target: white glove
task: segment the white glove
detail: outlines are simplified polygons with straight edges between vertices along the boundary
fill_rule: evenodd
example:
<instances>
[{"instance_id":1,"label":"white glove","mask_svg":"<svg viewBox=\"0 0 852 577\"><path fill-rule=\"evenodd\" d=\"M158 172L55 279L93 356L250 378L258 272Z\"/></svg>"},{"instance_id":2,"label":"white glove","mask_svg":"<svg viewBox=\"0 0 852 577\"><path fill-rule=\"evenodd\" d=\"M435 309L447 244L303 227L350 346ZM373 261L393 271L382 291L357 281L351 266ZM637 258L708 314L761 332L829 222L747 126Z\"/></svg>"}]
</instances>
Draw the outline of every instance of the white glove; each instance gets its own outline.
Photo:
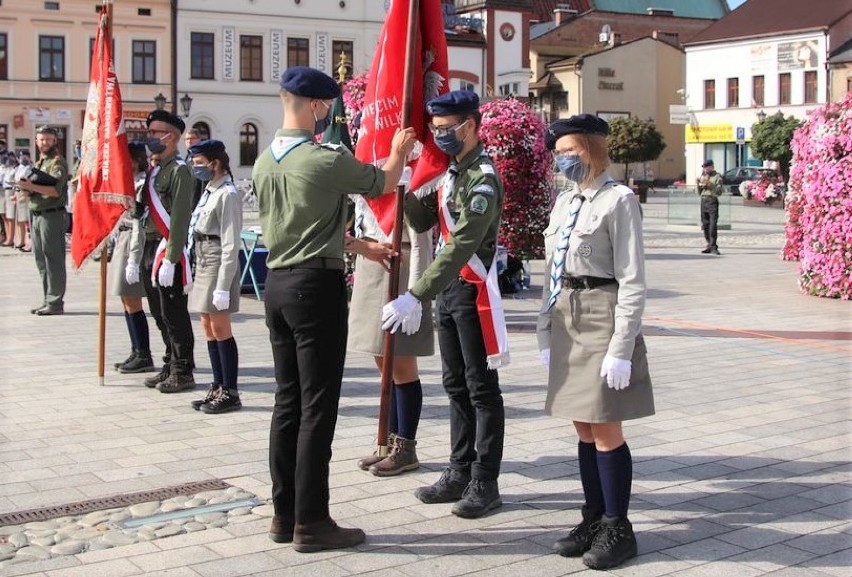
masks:
<instances>
[{"instance_id":1,"label":"white glove","mask_svg":"<svg viewBox=\"0 0 852 577\"><path fill-rule=\"evenodd\" d=\"M600 376L606 378L608 387L617 391L622 390L628 387L630 383L630 377L632 364L630 360L625 360L606 355L601 367Z\"/></svg>"},{"instance_id":2,"label":"white glove","mask_svg":"<svg viewBox=\"0 0 852 577\"><path fill-rule=\"evenodd\" d=\"M158 284L162 287L171 287L174 281L175 267L174 263L164 258L158 271Z\"/></svg>"},{"instance_id":3,"label":"white glove","mask_svg":"<svg viewBox=\"0 0 852 577\"><path fill-rule=\"evenodd\" d=\"M540 350L540 361L542 365L547 368L550 364L550 348Z\"/></svg>"},{"instance_id":4,"label":"white glove","mask_svg":"<svg viewBox=\"0 0 852 577\"><path fill-rule=\"evenodd\" d=\"M212 300L212 304L216 309L221 311L229 308L230 304L230 292L221 290L214 290Z\"/></svg>"},{"instance_id":5,"label":"white glove","mask_svg":"<svg viewBox=\"0 0 852 577\"><path fill-rule=\"evenodd\" d=\"M422 303L408 291L405 294L398 297L394 300L384 305L382 312L382 330L390 330L394 334L401 326L405 334L414 334L419 329L422 313Z\"/></svg>"},{"instance_id":6,"label":"white glove","mask_svg":"<svg viewBox=\"0 0 852 577\"><path fill-rule=\"evenodd\" d=\"M125 279L128 284L137 284L140 280L140 272L139 265L135 263L127 262L125 269Z\"/></svg>"}]
</instances>

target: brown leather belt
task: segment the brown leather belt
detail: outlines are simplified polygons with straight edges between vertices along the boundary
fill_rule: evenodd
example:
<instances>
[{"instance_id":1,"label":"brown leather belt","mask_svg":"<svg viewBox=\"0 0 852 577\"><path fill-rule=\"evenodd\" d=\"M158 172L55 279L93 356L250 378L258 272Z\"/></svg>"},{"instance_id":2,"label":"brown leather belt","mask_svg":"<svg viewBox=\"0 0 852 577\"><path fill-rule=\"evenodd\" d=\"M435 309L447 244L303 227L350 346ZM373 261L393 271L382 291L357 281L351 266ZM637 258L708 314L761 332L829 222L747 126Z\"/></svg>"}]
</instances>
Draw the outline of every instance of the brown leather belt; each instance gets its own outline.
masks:
<instances>
[{"instance_id":1,"label":"brown leather belt","mask_svg":"<svg viewBox=\"0 0 852 577\"><path fill-rule=\"evenodd\" d=\"M219 235L210 235L198 233L193 233L193 238L196 242L201 241L220 241L221 239Z\"/></svg>"},{"instance_id":2,"label":"brown leather belt","mask_svg":"<svg viewBox=\"0 0 852 577\"><path fill-rule=\"evenodd\" d=\"M575 290L586 290L617 283L616 279L610 278L587 276L562 276L562 284L564 288L569 288Z\"/></svg>"}]
</instances>

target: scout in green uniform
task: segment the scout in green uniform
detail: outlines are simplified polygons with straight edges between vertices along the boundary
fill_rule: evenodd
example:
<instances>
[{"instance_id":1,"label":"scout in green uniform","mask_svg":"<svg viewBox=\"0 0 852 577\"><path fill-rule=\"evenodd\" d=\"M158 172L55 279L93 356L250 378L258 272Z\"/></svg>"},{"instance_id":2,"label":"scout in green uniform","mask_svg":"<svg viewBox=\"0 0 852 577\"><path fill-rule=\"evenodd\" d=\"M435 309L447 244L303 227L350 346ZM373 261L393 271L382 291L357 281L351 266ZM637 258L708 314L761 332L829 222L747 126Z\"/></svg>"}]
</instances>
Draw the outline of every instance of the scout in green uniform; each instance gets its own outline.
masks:
<instances>
[{"instance_id":1,"label":"scout in green uniform","mask_svg":"<svg viewBox=\"0 0 852 577\"><path fill-rule=\"evenodd\" d=\"M426 106L433 119L431 127L436 144L452 158L441 197L435 192L421 199L410 193L405 198L405 214L416 231L426 231L441 220L442 238L434 261L410 291L385 306L385 329L399 323L406 333L419 327L421 302L437 297L436 314L443 371L443 384L450 402L451 447L450 464L436 484L415 490L416 497L425 503L456 502L451 512L468 519L479 517L502 504L497 483L502 458L504 435L504 408L496 369L489 368L481 320L477 308L477 288L459 275L474 254L488 267L493 263L503 202L503 188L493 163L484 151L477 134L481 119L477 94L467 91L453 91L430 101ZM449 216L456 225L450 232L445 226ZM438 217L443 209L449 214ZM443 197L446 207L439 206Z\"/></svg>"},{"instance_id":2,"label":"scout in green uniform","mask_svg":"<svg viewBox=\"0 0 852 577\"><path fill-rule=\"evenodd\" d=\"M22 178L17 181L19 187L30 194L31 233L33 252L42 281L44 295L43 304L31 309L31 313L42 316L63 314L66 285L65 241L68 168L65 160L59 153L56 147L57 137L55 130L47 126L42 126L37 130L36 143L40 155L33 167L56 179L56 184L39 184Z\"/></svg>"},{"instance_id":3,"label":"scout in green uniform","mask_svg":"<svg viewBox=\"0 0 852 577\"><path fill-rule=\"evenodd\" d=\"M702 228L707 245L701 252L705 254L719 255L717 243L717 225L719 213L719 197L724 192L724 188L721 177L714 169L714 163L712 159L708 159L702 165L702 173L697 180L697 188L701 198L701 218Z\"/></svg>"},{"instance_id":4,"label":"scout in green uniform","mask_svg":"<svg viewBox=\"0 0 852 577\"><path fill-rule=\"evenodd\" d=\"M404 161L415 145L413 129L400 130L394 137L390 157L382 169L357 161L344 147L318 144L314 137L327 129L332 102L341 92L334 79L310 67L291 67L282 74L280 85L285 122L270 146L258 157L253 170L253 188L257 192L264 245L269 249L265 295L266 319L270 334L277 386L269 442L274 515L268 537L277 543L293 542L296 551L307 552L356 546L366 538L362 530L339 528L329 515L329 463L336 422L347 340L347 293L344 277L344 232L348 193L376 196L394 190L402 173Z\"/></svg>"},{"instance_id":5,"label":"scout in green uniform","mask_svg":"<svg viewBox=\"0 0 852 577\"><path fill-rule=\"evenodd\" d=\"M125 272L127 282L131 284L142 280L151 307L151 311L167 345L166 362L160 373L145 380L145 385L166 394L194 389L193 367L194 337L189 314L187 293L192 284L186 247L196 179L183 160L177 157L177 146L185 125L181 119L164 110L156 110L147 117L148 135L146 145L151 153L159 158L158 164L151 170L138 200L142 212L137 226L144 227L144 234L135 235ZM140 248L141 238L145 242Z\"/></svg>"}]
</instances>

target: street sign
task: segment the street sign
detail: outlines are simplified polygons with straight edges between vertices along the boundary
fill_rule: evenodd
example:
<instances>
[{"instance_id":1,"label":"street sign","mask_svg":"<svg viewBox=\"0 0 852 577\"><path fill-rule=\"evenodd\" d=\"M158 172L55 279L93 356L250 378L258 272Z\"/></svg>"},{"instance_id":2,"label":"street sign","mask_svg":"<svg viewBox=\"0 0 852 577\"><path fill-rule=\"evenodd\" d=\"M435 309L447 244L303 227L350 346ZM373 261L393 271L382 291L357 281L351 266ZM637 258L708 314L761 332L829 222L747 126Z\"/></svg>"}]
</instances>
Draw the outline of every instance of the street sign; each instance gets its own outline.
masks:
<instances>
[{"instance_id":1,"label":"street sign","mask_svg":"<svg viewBox=\"0 0 852 577\"><path fill-rule=\"evenodd\" d=\"M684 105L671 104L669 108L670 120L669 119L670 124L679 124L683 125L690 124L688 107Z\"/></svg>"},{"instance_id":2,"label":"street sign","mask_svg":"<svg viewBox=\"0 0 852 577\"><path fill-rule=\"evenodd\" d=\"M736 127L736 144L741 145L745 144L745 128L743 127L738 127L740 126Z\"/></svg>"}]
</instances>

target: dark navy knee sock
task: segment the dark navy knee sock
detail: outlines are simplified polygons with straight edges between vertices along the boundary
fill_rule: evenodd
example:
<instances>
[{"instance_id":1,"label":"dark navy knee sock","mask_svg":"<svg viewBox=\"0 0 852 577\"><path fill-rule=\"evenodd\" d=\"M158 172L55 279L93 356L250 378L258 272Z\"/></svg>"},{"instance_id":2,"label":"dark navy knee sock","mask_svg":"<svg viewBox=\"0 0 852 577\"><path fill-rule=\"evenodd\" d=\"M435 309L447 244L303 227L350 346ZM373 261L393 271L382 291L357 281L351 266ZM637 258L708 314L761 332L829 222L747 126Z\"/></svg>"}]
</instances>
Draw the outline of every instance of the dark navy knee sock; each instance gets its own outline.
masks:
<instances>
[{"instance_id":1,"label":"dark navy knee sock","mask_svg":"<svg viewBox=\"0 0 852 577\"><path fill-rule=\"evenodd\" d=\"M597 513L603 513L604 507L604 500L598 466L598 453L594 442L590 443L580 441L578 444L578 457L581 481L584 495L586 508Z\"/></svg>"},{"instance_id":2,"label":"dark navy knee sock","mask_svg":"<svg viewBox=\"0 0 852 577\"><path fill-rule=\"evenodd\" d=\"M125 310L124 314L132 349L133 353L138 351L138 340L133 320L132 315Z\"/></svg>"},{"instance_id":3,"label":"dark navy knee sock","mask_svg":"<svg viewBox=\"0 0 852 577\"><path fill-rule=\"evenodd\" d=\"M218 341L214 340L207 340L207 346L213 374L213 384L222 385L223 381L223 375L221 359L220 357Z\"/></svg>"},{"instance_id":4,"label":"dark navy knee sock","mask_svg":"<svg viewBox=\"0 0 852 577\"><path fill-rule=\"evenodd\" d=\"M414 381L394 386L394 395L396 399L396 409L398 425L398 435L403 438L411 440L416 439L422 406L422 387L420 379Z\"/></svg>"},{"instance_id":5,"label":"dark navy knee sock","mask_svg":"<svg viewBox=\"0 0 852 577\"><path fill-rule=\"evenodd\" d=\"M146 316L144 311L140 310L130 315L136 337L136 346L138 351L148 354L150 354L150 345L149 330Z\"/></svg>"},{"instance_id":6,"label":"dark navy knee sock","mask_svg":"<svg viewBox=\"0 0 852 577\"><path fill-rule=\"evenodd\" d=\"M597 457L598 467L605 505L605 514L609 517L627 518L632 482L632 457L628 445L625 443L611 451L597 451Z\"/></svg>"},{"instance_id":7,"label":"dark navy knee sock","mask_svg":"<svg viewBox=\"0 0 852 577\"><path fill-rule=\"evenodd\" d=\"M218 341L219 354L221 362L222 372L222 384L225 389L237 390L238 364L238 349L235 339L232 337L222 341Z\"/></svg>"}]
</instances>

